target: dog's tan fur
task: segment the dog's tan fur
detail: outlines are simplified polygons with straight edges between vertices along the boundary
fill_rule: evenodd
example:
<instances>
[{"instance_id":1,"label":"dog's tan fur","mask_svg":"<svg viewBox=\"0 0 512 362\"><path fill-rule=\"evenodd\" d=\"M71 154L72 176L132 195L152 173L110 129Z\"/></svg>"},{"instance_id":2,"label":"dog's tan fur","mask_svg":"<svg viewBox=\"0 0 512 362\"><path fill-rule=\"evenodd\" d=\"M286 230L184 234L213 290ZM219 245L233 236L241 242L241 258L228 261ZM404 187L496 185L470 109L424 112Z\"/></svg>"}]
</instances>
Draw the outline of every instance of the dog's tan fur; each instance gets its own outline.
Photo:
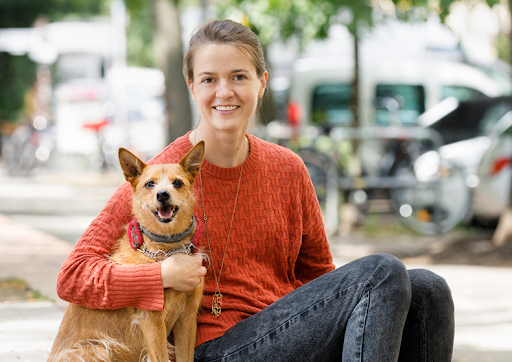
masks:
<instances>
[{"instance_id":1,"label":"dog's tan fur","mask_svg":"<svg viewBox=\"0 0 512 362\"><path fill-rule=\"evenodd\" d=\"M171 289L165 289L164 311L151 311L128 307L114 310L103 310L91 309L71 303L66 311L49 358L50 362L71 361L82 361L129 362L149 360L153 362L169 361L167 337L173 330L176 362L193 362L196 339L196 320L204 283L203 278L200 284L190 292L181 292ZM177 234L187 229L191 223L195 203L193 189L195 177L198 173L204 154L204 142L199 142L178 164L162 165L147 165L125 149L119 149L119 158L126 180L130 182L133 190L133 213L139 223L152 233L163 235ZM133 249L129 243L126 232L108 260L121 264L144 264L157 262ZM170 203L179 207L172 221L165 223L159 221L153 212L161 206L157 200L156 195L159 190L167 190L170 194ZM167 251L191 242L192 235L178 243L158 243L143 235L145 245L149 251L163 250ZM178 188L173 183L178 178L184 185ZM153 181L155 186L151 188L144 187L148 181Z\"/></svg>"}]
</instances>

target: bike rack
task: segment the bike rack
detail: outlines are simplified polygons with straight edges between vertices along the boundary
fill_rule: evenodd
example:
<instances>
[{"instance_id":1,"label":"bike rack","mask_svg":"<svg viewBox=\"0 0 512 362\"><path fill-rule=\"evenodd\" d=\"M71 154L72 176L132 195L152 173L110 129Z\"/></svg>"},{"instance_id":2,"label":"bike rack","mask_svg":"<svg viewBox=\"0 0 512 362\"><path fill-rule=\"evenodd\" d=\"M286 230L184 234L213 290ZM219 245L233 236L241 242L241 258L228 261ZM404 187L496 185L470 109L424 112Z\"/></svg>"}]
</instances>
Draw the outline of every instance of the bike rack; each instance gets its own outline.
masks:
<instances>
[{"instance_id":1,"label":"bike rack","mask_svg":"<svg viewBox=\"0 0 512 362\"><path fill-rule=\"evenodd\" d=\"M379 141L396 140L418 140L416 141L427 140L433 143L433 151L439 152L439 148L445 144L440 134L435 129L415 126L408 127L392 126L384 127L362 127L358 128L340 127L333 127L328 134L329 138L336 143L345 140L375 140ZM414 176L352 176L340 175L336 172L327 172L327 188L339 190L397 189L416 185L421 182ZM296 136L305 135L314 140L321 134L326 134L319 127L311 126L295 128L282 123L273 122L267 126L267 134L280 144L286 143ZM331 197L326 197L325 210L326 208L325 224L327 230L337 230L339 222L338 192L333 192ZM441 183L438 179L434 184L435 190L435 196L433 218L433 222L436 226L436 233L441 232L439 210L441 190Z\"/></svg>"},{"instance_id":2,"label":"bike rack","mask_svg":"<svg viewBox=\"0 0 512 362\"><path fill-rule=\"evenodd\" d=\"M420 127L395 127L391 126L387 127L334 128L330 131L329 136L335 142L339 142L345 140L405 140L427 140L432 141L436 152L444 143L440 134L433 129ZM417 182L416 178L409 177L383 176L340 176L338 182L340 188L346 190L369 189L385 189L400 188L413 185Z\"/></svg>"}]
</instances>

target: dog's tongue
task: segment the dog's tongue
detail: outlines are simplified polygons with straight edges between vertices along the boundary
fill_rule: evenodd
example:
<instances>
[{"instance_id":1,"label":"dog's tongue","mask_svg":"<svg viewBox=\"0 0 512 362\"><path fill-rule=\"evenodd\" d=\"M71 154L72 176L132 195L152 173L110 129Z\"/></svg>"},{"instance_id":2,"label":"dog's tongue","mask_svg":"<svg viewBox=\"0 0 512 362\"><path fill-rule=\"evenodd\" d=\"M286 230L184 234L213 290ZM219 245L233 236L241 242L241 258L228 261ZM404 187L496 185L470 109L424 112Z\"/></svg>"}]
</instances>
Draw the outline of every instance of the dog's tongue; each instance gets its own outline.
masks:
<instances>
[{"instance_id":1,"label":"dog's tongue","mask_svg":"<svg viewBox=\"0 0 512 362\"><path fill-rule=\"evenodd\" d=\"M172 209L170 206L163 206L158 210L158 214L161 219L168 219L173 216L171 215L173 214Z\"/></svg>"}]
</instances>

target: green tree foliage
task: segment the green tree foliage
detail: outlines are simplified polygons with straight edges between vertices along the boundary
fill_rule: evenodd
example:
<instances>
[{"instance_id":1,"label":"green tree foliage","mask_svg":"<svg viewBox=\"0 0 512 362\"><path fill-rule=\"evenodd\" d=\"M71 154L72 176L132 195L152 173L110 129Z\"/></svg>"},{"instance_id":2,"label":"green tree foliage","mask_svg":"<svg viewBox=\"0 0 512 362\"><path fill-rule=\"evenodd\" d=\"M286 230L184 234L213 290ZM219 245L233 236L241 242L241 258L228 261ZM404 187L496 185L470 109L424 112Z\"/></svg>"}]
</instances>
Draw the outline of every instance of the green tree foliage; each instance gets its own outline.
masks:
<instances>
[{"instance_id":1,"label":"green tree foliage","mask_svg":"<svg viewBox=\"0 0 512 362\"><path fill-rule=\"evenodd\" d=\"M374 26L374 21L385 21L387 14L403 20L424 20L433 12L437 13L443 22L449 12L450 6L458 0L390 0L384 1L372 0L232 0L225 0L220 2L220 6L227 12L241 11L249 18L250 24L260 37L263 44L276 39L287 41L291 38L297 38L302 46L314 39L322 39L327 37L329 27L333 24L344 24L353 35L363 29L369 29ZM498 4L501 0L484 0L490 6Z\"/></svg>"},{"instance_id":2,"label":"green tree foliage","mask_svg":"<svg viewBox=\"0 0 512 362\"><path fill-rule=\"evenodd\" d=\"M15 120L24 118L21 112L24 105L25 94L35 80L36 75L35 64L26 56L10 56L9 54L0 52L0 122L3 120Z\"/></svg>"},{"instance_id":3,"label":"green tree foliage","mask_svg":"<svg viewBox=\"0 0 512 362\"><path fill-rule=\"evenodd\" d=\"M21 27L31 27L39 15L46 15L50 21L56 21L74 14L82 16L93 15L97 15L103 13L108 10L104 1L92 0L48 0L44 1L36 0L0 0L0 28Z\"/></svg>"},{"instance_id":4,"label":"green tree foliage","mask_svg":"<svg viewBox=\"0 0 512 362\"><path fill-rule=\"evenodd\" d=\"M130 15L130 20L127 29L127 62L129 66L146 67L155 67L153 40L155 28L154 23L155 21L153 9L153 5L151 1L142 1L126 0L127 8Z\"/></svg>"}]
</instances>

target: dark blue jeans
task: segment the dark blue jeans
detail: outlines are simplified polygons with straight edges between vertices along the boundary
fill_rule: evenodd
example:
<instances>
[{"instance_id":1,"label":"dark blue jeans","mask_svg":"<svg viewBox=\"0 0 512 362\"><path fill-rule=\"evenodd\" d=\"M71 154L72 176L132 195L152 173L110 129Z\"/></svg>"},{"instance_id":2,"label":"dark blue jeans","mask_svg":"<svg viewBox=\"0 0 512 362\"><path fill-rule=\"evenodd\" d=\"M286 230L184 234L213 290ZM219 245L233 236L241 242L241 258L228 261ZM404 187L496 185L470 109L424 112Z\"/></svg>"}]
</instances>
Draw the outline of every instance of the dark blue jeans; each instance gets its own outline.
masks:
<instances>
[{"instance_id":1,"label":"dark blue jeans","mask_svg":"<svg viewBox=\"0 0 512 362\"><path fill-rule=\"evenodd\" d=\"M234 361L245 362L258 361L267 362L360 361L447 362L451 361L454 333L454 311L451 293L444 279L429 271L420 269L407 271L403 263L392 255L379 254L358 259L312 281L285 296L262 311L238 323L223 336L198 346L195 353L195 362Z\"/></svg>"}]
</instances>

